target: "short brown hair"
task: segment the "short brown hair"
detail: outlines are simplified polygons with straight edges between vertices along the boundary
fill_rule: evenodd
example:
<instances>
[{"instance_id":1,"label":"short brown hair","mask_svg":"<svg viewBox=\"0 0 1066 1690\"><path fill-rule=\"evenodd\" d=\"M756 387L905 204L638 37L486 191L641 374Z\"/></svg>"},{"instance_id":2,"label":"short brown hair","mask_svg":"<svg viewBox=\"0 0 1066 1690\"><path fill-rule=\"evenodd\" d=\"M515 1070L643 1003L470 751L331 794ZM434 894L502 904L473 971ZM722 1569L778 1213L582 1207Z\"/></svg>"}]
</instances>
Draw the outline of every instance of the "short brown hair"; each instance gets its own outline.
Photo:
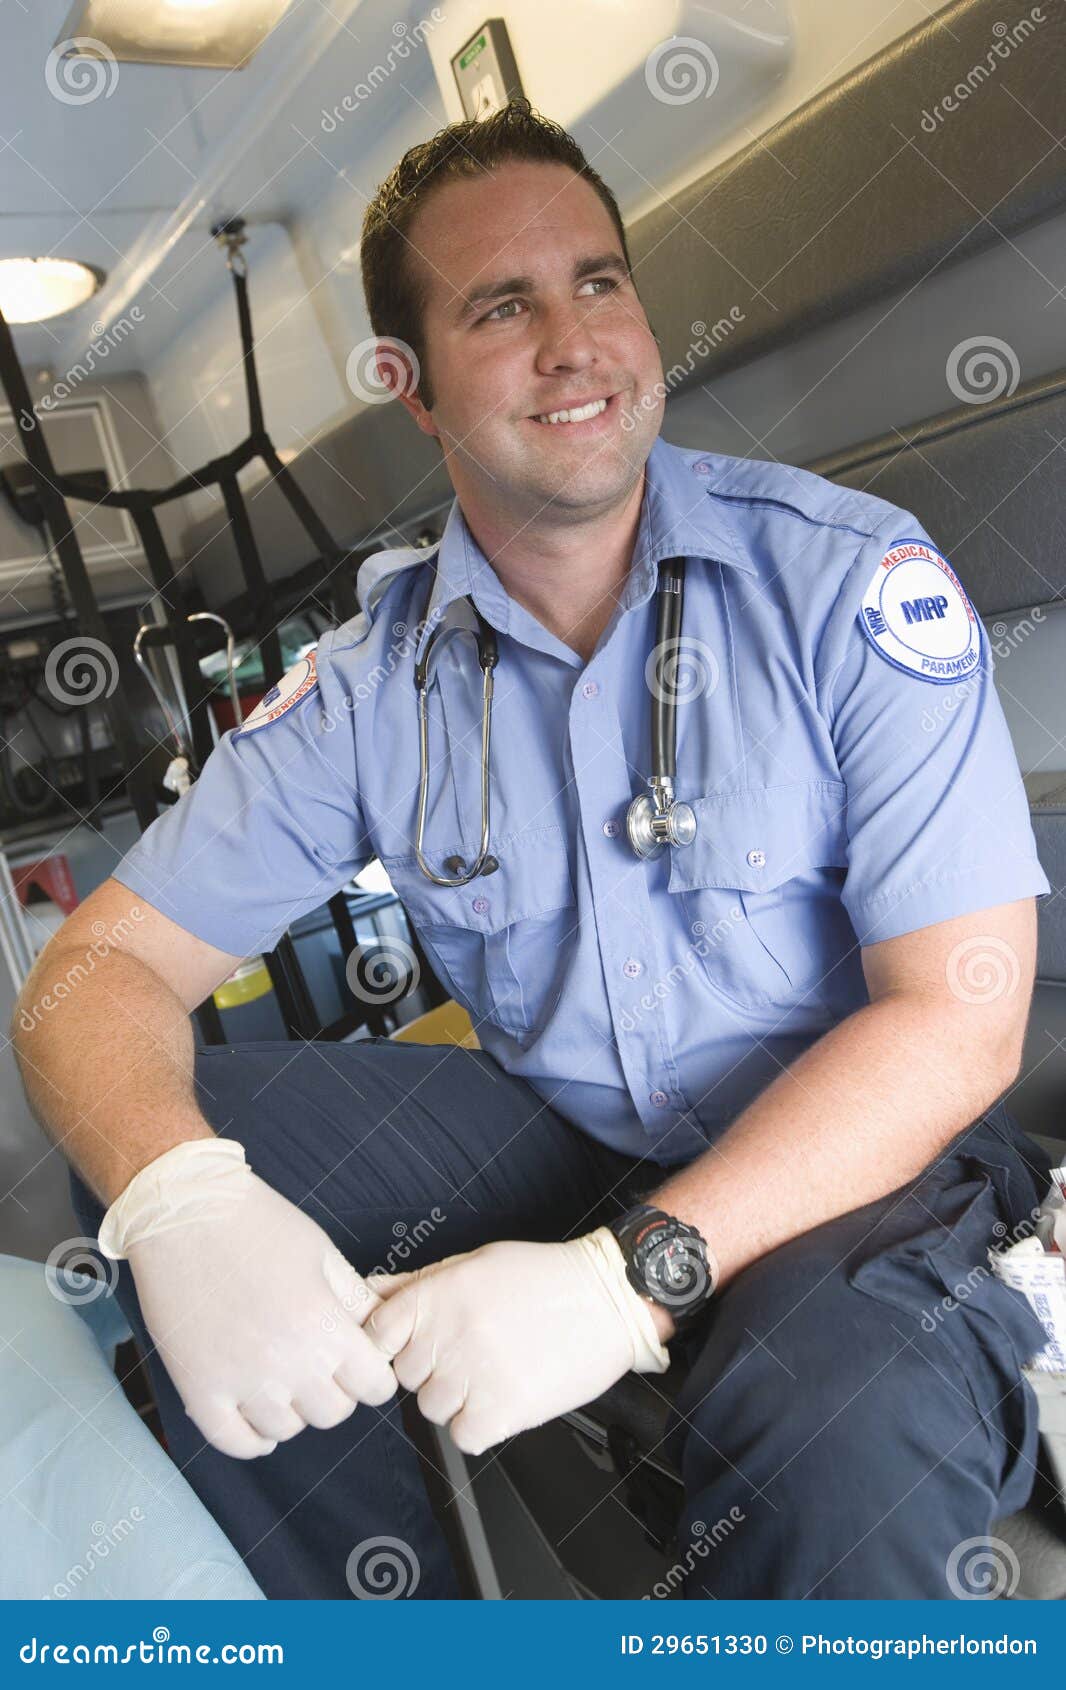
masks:
<instances>
[{"instance_id":1,"label":"short brown hair","mask_svg":"<svg viewBox=\"0 0 1066 1690\"><path fill-rule=\"evenodd\" d=\"M449 125L428 140L409 149L367 205L362 224L361 264L364 293L374 335L402 341L412 348L420 367L419 397L428 410L434 401L427 376L423 326L424 296L422 282L411 265L408 236L415 217L433 191L451 180L471 177L510 161L557 163L566 166L589 183L603 202L617 231L627 269L631 269L623 222L613 193L589 164L577 142L561 126L535 112L527 99L515 99L488 118L466 120Z\"/></svg>"}]
</instances>

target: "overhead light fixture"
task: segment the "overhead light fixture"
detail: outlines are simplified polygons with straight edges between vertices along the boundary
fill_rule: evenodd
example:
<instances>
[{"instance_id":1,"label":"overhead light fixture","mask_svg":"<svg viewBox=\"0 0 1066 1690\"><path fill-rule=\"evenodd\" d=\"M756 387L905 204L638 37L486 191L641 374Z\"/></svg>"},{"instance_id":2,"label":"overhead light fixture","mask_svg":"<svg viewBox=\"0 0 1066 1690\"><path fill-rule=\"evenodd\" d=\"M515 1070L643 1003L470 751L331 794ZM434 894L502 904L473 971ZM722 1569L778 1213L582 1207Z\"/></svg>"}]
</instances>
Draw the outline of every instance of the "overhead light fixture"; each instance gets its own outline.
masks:
<instances>
[{"instance_id":1,"label":"overhead light fixture","mask_svg":"<svg viewBox=\"0 0 1066 1690\"><path fill-rule=\"evenodd\" d=\"M227 69L243 67L287 12L293 0L76 0L53 49L77 56L123 61Z\"/></svg>"},{"instance_id":2,"label":"overhead light fixture","mask_svg":"<svg viewBox=\"0 0 1066 1690\"><path fill-rule=\"evenodd\" d=\"M50 319L84 304L99 288L104 278L103 273L89 265L68 259L15 257L0 260L0 310L9 324L23 324Z\"/></svg>"}]
</instances>

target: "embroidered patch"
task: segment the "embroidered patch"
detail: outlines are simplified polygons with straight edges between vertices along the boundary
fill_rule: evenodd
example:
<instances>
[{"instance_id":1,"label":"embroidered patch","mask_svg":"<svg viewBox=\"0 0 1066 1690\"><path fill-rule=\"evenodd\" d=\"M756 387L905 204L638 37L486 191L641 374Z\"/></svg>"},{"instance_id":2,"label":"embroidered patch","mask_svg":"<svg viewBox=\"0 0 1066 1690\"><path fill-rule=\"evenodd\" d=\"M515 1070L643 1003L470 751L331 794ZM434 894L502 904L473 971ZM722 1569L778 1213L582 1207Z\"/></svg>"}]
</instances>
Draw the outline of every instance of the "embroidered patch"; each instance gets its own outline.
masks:
<instances>
[{"instance_id":1,"label":"embroidered patch","mask_svg":"<svg viewBox=\"0 0 1066 1690\"><path fill-rule=\"evenodd\" d=\"M932 546L921 540L898 541L881 559L864 595L858 620L878 653L896 667L936 683L947 684L969 675L981 662L981 625L971 602L947 560Z\"/></svg>"},{"instance_id":2,"label":"embroidered patch","mask_svg":"<svg viewBox=\"0 0 1066 1690\"><path fill-rule=\"evenodd\" d=\"M262 728L276 721L299 703L318 686L315 651L296 662L263 697L243 722L238 731L242 733Z\"/></svg>"}]
</instances>

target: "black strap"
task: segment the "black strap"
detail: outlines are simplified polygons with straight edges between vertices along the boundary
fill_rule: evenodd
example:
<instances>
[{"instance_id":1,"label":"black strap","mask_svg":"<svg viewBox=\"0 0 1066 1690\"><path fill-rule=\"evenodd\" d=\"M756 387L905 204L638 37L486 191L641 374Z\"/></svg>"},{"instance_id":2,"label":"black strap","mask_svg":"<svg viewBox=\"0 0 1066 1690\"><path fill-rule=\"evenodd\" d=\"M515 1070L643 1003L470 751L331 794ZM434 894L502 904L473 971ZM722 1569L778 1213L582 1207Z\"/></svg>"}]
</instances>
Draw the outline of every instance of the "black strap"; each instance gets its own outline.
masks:
<instances>
[{"instance_id":1,"label":"black strap","mask_svg":"<svg viewBox=\"0 0 1066 1690\"><path fill-rule=\"evenodd\" d=\"M188 606L158 523L157 508L210 486L219 486L250 602L255 608L256 632L268 686L281 678L283 670L281 644L274 618L274 598L262 562L237 474L252 460L260 459L318 552L329 583L337 620L347 620L359 611L352 568L354 554L339 547L275 449L265 427L256 363L250 300L243 265L230 265L235 289L248 410L248 436L235 447L163 488L102 491L95 476L57 473L37 417L8 324L0 312L0 379L21 434L26 459L33 472L49 530L81 632L107 647L107 631L66 503L67 498L127 511L135 523L156 589L167 609L190 713L195 756L202 767L213 745L208 713L208 691L199 668L192 631L185 621ZM132 728L132 715L120 673L117 687L102 703L125 770L127 792L142 831L155 819L159 806ZM287 1031L293 1037L313 1038L319 1029L311 997L290 936L285 935L267 961ZM221 1043L223 1023L211 998L196 1011L204 1038Z\"/></svg>"},{"instance_id":2,"label":"black strap","mask_svg":"<svg viewBox=\"0 0 1066 1690\"><path fill-rule=\"evenodd\" d=\"M107 628L101 614L66 502L60 489L62 478L58 476L33 405L8 324L0 312L0 377L19 430L26 459L33 471L45 518L82 634L110 650ZM132 729L119 670L117 686L102 701L115 744L123 761L129 798L143 830L156 816L156 806L147 770Z\"/></svg>"}]
</instances>

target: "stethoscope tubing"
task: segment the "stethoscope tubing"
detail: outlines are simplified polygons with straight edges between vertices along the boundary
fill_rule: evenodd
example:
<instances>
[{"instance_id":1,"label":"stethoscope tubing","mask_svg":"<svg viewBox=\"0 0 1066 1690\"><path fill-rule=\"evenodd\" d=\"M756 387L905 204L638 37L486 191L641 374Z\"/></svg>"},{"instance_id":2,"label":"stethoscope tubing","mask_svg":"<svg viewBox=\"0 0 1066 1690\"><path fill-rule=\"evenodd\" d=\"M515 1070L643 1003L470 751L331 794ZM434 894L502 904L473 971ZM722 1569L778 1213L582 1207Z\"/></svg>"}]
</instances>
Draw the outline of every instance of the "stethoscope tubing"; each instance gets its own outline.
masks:
<instances>
[{"instance_id":1,"label":"stethoscope tubing","mask_svg":"<svg viewBox=\"0 0 1066 1690\"><path fill-rule=\"evenodd\" d=\"M499 658L495 632L468 598L476 623L476 628L436 628L415 667L419 728L419 792L414 853L420 870L431 883L444 887L461 887L498 865L489 852L491 792L490 766L493 672ZM428 864L423 851L429 782L428 699L431 654L441 635L453 632L468 633L475 639L483 680L481 754L481 829L478 853L471 869L452 877L439 874ZM673 558L660 561L657 588L656 655L658 672L651 693L651 775L648 782L655 799L636 799L630 810L642 806L656 816L656 828L675 806L671 788L676 769L677 704L675 687L663 684L662 676L670 671L676 660L683 619L685 559ZM630 837L638 856L652 856L663 846L637 847L631 826ZM692 813L689 805L676 805L676 812ZM688 838L675 838L672 843L691 843L691 832ZM659 814L659 803L668 806Z\"/></svg>"}]
</instances>

